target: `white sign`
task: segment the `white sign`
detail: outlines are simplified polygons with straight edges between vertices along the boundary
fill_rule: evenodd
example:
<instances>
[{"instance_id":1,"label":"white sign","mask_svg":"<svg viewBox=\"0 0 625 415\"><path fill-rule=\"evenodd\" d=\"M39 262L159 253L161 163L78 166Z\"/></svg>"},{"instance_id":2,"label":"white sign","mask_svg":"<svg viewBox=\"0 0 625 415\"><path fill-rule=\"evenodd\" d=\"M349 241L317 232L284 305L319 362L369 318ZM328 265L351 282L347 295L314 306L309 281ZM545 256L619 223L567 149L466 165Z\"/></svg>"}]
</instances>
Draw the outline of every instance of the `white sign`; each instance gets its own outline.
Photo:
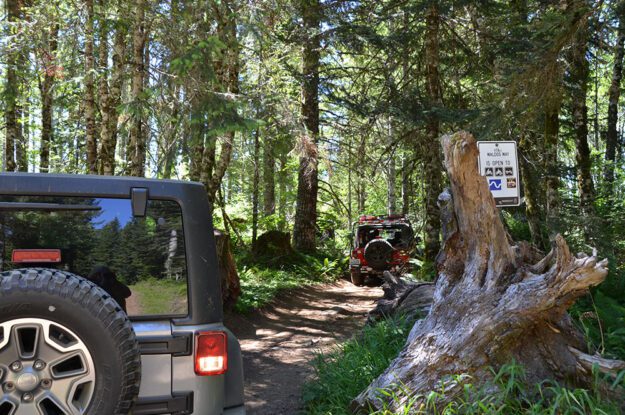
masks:
<instances>
[{"instance_id":1,"label":"white sign","mask_svg":"<svg viewBox=\"0 0 625 415\"><path fill-rule=\"evenodd\" d=\"M519 206L520 202L520 184L516 142L512 141L477 141L479 153L479 170L481 175L486 177L489 187L498 207L513 206Z\"/></svg>"}]
</instances>

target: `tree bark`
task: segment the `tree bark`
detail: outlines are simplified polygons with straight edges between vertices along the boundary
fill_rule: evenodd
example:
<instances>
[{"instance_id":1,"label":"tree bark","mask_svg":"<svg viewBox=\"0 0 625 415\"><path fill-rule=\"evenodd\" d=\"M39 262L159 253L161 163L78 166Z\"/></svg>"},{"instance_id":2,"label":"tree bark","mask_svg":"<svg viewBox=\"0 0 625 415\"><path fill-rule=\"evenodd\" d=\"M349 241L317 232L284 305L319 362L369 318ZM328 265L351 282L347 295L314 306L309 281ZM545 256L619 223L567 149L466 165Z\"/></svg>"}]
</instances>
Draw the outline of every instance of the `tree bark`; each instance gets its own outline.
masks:
<instances>
[{"instance_id":1,"label":"tree bark","mask_svg":"<svg viewBox=\"0 0 625 415\"><path fill-rule=\"evenodd\" d=\"M533 168L530 161L537 159L533 156L532 146L535 142L535 136L527 132L523 132L519 141L519 148L520 152L519 159L519 165L523 185L527 219L533 244L542 249L547 248L547 242L544 236L542 226L544 217L541 207L541 199L540 195L541 185ZM530 136L532 139L530 143Z\"/></svg>"},{"instance_id":2,"label":"tree bark","mask_svg":"<svg viewBox=\"0 0 625 415\"><path fill-rule=\"evenodd\" d=\"M396 181L396 166L394 156L394 152L392 148L394 142L392 121L389 116L389 124L388 128L389 132L387 138L388 163L387 174L387 185L388 189L387 194L387 212L389 215L393 215L397 213L397 204Z\"/></svg>"},{"instance_id":3,"label":"tree bark","mask_svg":"<svg viewBox=\"0 0 625 415\"><path fill-rule=\"evenodd\" d=\"M239 76L240 68L239 55L240 49L237 37L237 10L234 3L230 1L213 2L213 10L217 18L217 29L220 40L227 46L223 53L225 58L217 64L216 70L219 80L218 90L230 95L235 95L239 93ZM219 155L219 159L216 158L216 143L207 146L211 156L203 159L209 162L202 165L202 175L206 179L202 180L206 187L210 203L214 204L217 191L221 184L231 160L235 135L235 131L229 131L220 138L221 142Z\"/></svg>"},{"instance_id":4,"label":"tree bark","mask_svg":"<svg viewBox=\"0 0 625 415\"><path fill-rule=\"evenodd\" d=\"M304 135L300 139L300 154L298 176L298 184L296 210L293 232L294 247L298 250L305 252L310 252L316 250L316 230L318 183L318 151L317 147L319 134L319 74L321 39L320 35L321 25L321 4L319 0L301 0L300 9L302 14L304 34L304 42L302 55L303 65L302 98L301 113L305 129Z\"/></svg>"},{"instance_id":5,"label":"tree bark","mask_svg":"<svg viewBox=\"0 0 625 415\"><path fill-rule=\"evenodd\" d=\"M15 150L16 144L22 142L23 138L22 133L22 122L21 124L22 113L20 93L20 59L20 48L16 45L12 45L10 50L7 54L6 79L4 94L5 108L4 112L5 120L5 145L4 154L6 171L15 171L17 167L15 156ZM23 5L21 0L7 0L6 4L7 18L9 23L16 24L21 19L22 7Z\"/></svg>"},{"instance_id":6,"label":"tree bark","mask_svg":"<svg viewBox=\"0 0 625 415\"><path fill-rule=\"evenodd\" d=\"M425 228L425 261L434 261L440 248L440 224L439 211L436 203L438 195L442 189L442 181L440 151L438 138L440 125L439 119L435 112L442 104L442 98L439 75L439 35L440 17L437 3L433 2L429 7L426 17L425 48L426 75L427 81L427 95L431 112L427 120L427 141L421 149L424 155L425 206L426 213Z\"/></svg>"},{"instance_id":7,"label":"tree bark","mask_svg":"<svg viewBox=\"0 0 625 415\"><path fill-rule=\"evenodd\" d=\"M190 180L195 181L201 181L207 186L209 172L212 174L212 167L204 166L205 148L205 123L199 108L201 106L199 93L194 95L190 88L185 88L185 93L191 95L189 120L187 123L183 132L183 136L186 140L186 144L189 161L189 172Z\"/></svg>"},{"instance_id":8,"label":"tree bark","mask_svg":"<svg viewBox=\"0 0 625 415\"><path fill-rule=\"evenodd\" d=\"M101 51L100 67L102 72L100 97L101 101L102 124L100 136L99 157L98 169L100 174L112 176L115 172L115 153L117 141L119 112L118 108L121 102L121 96L124 68L124 58L126 47L126 39L127 31L122 21L122 17L125 11L123 2L119 0L117 3L116 20L112 59L112 67L110 71L110 81L108 75L108 52ZM104 30L100 39L105 39L109 33L106 25L102 25L100 30ZM102 0L101 6L104 11L105 4ZM104 56L106 60L102 61Z\"/></svg>"},{"instance_id":9,"label":"tree bark","mask_svg":"<svg viewBox=\"0 0 625 415\"><path fill-rule=\"evenodd\" d=\"M445 192L439 198L442 213L444 247L437 260L439 273L436 281L430 314L415 324L402 351L385 372L352 402L354 411L380 410L385 402L391 411L401 411L411 398L417 401L413 408L423 402L423 395L445 387L445 397L440 399L447 402L463 389L463 381L452 381L451 376L457 374L469 374L472 382L492 379L491 367L496 370L513 360L526 368L526 382L532 385L545 379L552 379L567 385L586 385L593 381L592 369L585 361L585 342L566 312L576 299L604 280L607 274L607 260L600 260L595 256L572 256L563 238L557 235L552 252L536 264L534 251L528 250L526 244L509 245L507 236L485 178L480 175L477 168L478 149L475 139L467 132L442 137L446 166L451 185L451 193ZM388 396L380 393L380 389L394 391L398 396L391 401Z\"/></svg>"},{"instance_id":10,"label":"tree bark","mask_svg":"<svg viewBox=\"0 0 625 415\"><path fill-rule=\"evenodd\" d=\"M560 107L561 103L560 99L554 99L547 104L545 116L544 145L545 150L544 165L544 170L546 173L546 210L547 224L549 228L550 238L555 234L559 227L559 219L558 219L560 203L559 198L559 189L560 183L559 174L558 151L559 117Z\"/></svg>"},{"instance_id":11,"label":"tree bark","mask_svg":"<svg viewBox=\"0 0 625 415\"><path fill-rule=\"evenodd\" d=\"M254 137L253 163L253 167L252 200L252 244L256 241L258 233L260 188L259 190L260 180L260 130L258 127L253 135Z\"/></svg>"},{"instance_id":12,"label":"tree bark","mask_svg":"<svg viewBox=\"0 0 625 415\"><path fill-rule=\"evenodd\" d=\"M367 186L365 179L367 166L366 161L367 135L363 134L361 138L357 152L357 164L356 168L357 180L357 200L358 214L366 214Z\"/></svg>"},{"instance_id":13,"label":"tree bark","mask_svg":"<svg viewBox=\"0 0 625 415\"><path fill-rule=\"evenodd\" d=\"M110 134L109 130L111 123L111 102L108 75L109 70L108 65L109 51L108 44L109 26L106 14L106 2L103 0L98 0L99 39L98 67L99 77L99 96L101 120L99 132L100 134L98 157L99 155L98 168L98 172L103 174L102 158L102 151L104 148L106 139Z\"/></svg>"},{"instance_id":14,"label":"tree bark","mask_svg":"<svg viewBox=\"0 0 625 415\"><path fill-rule=\"evenodd\" d=\"M584 231L587 242L592 236L592 216L594 216L594 206L595 192L591 169L592 165L588 140L588 111L586 103L588 86L589 70L589 63L586 57L589 37L588 28L588 20L584 19L577 33L574 44L569 54L571 109L576 148L576 164L581 213L585 216L584 225Z\"/></svg>"},{"instance_id":15,"label":"tree bark","mask_svg":"<svg viewBox=\"0 0 625 415\"><path fill-rule=\"evenodd\" d=\"M17 167L15 168L20 172L27 172L29 163L28 156L28 152L30 136L30 103L28 98L26 95L22 97L21 112L21 117L23 121L21 122L22 128L22 132L19 136L15 144L15 154ZM20 60L19 67L24 69L21 72L26 68L24 56L20 54Z\"/></svg>"},{"instance_id":16,"label":"tree bark","mask_svg":"<svg viewBox=\"0 0 625 415\"><path fill-rule=\"evenodd\" d=\"M43 173L49 172L50 168L50 149L54 140L53 135L53 91L54 81L57 75L56 55L58 47L58 42L59 24L55 23L51 29L47 31L46 35L47 41L47 49L44 50L41 57L41 64L42 76L39 77L39 88L42 102L41 117L41 139L40 154L39 171Z\"/></svg>"},{"instance_id":17,"label":"tree bark","mask_svg":"<svg viewBox=\"0 0 625 415\"><path fill-rule=\"evenodd\" d=\"M281 219L279 223L279 230L283 232L286 226L287 210L287 200L288 178L287 163L288 161L286 152L282 151L279 156L278 185L279 195L278 214Z\"/></svg>"},{"instance_id":18,"label":"tree bark","mask_svg":"<svg viewBox=\"0 0 625 415\"><path fill-rule=\"evenodd\" d=\"M87 12L85 31L85 95L84 99L85 113L86 143L87 169L90 174L97 174L97 150L96 127L95 79L94 39L94 7L93 0L85 0L85 5Z\"/></svg>"},{"instance_id":19,"label":"tree bark","mask_svg":"<svg viewBox=\"0 0 625 415\"><path fill-rule=\"evenodd\" d=\"M411 178L411 173L409 164L408 155L404 154L402 158L402 215L408 215L410 211L411 194L413 193Z\"/></svg>"},{"instance_id":20,"label":"tree bark","mask_svg":"<svg viewBox=\"0 0 625 415\"><path fill-rule=\"evenodd\" d=\"M353 157L353 137L350 133L348 140L347 151L347 163L346 167L347 171L347 209L348 221L347 223L351 230L353 219L353 205L352 201L353 197Z\"/></svg>"},{"instance_id":21,"label":"tree bark","mask_svg":"<svg viewBox=\"0 0 625 415\"><path fill-rule=\"evenodd\" d=\"M273 145L274 144L274 140L270 138L269 134L266 134L263 142L263 209L265 217L275 214L276 209L275 180L275 166L276 164Z\"/></svg>"},{"instance_id":22,"label":"tree bark","mask_svg":"<svg viewBox=\"0 0 625 415\"><path fill-rule=\"evenodd\" d=\"M617 126L618 122L618 108L623 68L623 59L625 52L625 6L621 3L617 10L619 22L616 42L614 52L614 63L611 84L609 90L606 142L605 163L604 178L609 187L611 188L614 181L614 165L616 162L616 151L618 140ZM607 189L610 194L611 189Z\"/></svg>"},{"instance_id":23,"label":"tree bark","mask_svg":"<svg viewBox=\"0 0 625 415\"><path fill-rule=\"evenodd\" d=\"M142 177L145 173L146 141L145 143L143 112L143 97L145 73L145 63L144 56L146 35L145 30L145 0L135 0L134 5L134 18L133 39L132 43L133 51L133 71L131 93L132 110L130 131L129 134L129 164L128 168L130 176Z\"/></svg>"},{"instance_id":24,"label":"tree bark","mask_svg":"<svg viewBox=\"0 0 625 415\"><path fill-rule=\"evenodd\" d=\"M216 240L216 244L221 280L223 308L227 310L232 308L236 303L241 293L240 280L238 274L234 257L232 251L230 240L230 236L226 233L219 230L214 230L214 235Z\"/></svg>"}]
</instances>

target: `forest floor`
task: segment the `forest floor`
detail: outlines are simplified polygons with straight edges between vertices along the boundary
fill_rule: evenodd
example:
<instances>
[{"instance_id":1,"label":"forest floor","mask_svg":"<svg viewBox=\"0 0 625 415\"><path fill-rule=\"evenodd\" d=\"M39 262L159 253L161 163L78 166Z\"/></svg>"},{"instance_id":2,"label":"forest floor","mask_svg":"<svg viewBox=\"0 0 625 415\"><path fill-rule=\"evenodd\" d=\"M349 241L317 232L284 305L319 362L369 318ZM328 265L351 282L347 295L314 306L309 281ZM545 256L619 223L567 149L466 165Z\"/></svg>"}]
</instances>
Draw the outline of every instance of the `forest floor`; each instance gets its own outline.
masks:
<instances>
[{"instance_id":1,"label":"forest floor","mask_svg":"<svg viewBox=\"0 0 625 415\"><path fill-rule=\"evenodd\" d=\"M251 415L292 415L300 413L303 408L302 399L302 385L314 375L310 363L318 352L326 352L338 343L352 336L365 324L367 312L373 309L375 300L382 296L382 288L358 287L342 280L333 284L316 285L282 292L270 305L246 315L228 313L225 320L228 328L233 331L240 341L243 353L245 380L245 394L247 413Z\"/></svg>"}]
</instances>

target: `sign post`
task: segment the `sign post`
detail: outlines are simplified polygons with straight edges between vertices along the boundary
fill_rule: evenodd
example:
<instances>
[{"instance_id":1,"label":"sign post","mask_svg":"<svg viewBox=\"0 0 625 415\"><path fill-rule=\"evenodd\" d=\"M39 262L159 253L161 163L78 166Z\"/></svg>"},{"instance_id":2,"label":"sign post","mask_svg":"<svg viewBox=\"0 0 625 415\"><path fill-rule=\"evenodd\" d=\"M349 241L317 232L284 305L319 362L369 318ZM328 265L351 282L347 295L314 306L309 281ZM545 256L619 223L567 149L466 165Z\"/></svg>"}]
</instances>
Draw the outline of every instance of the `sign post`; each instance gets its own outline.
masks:
<instances>
[{"instance_id":1,"label":"sign post","mask_svg":"<svg viewBox=\"0 0 625 415\"><path fill-rule=\"evenodd\" d=\"M479 168L480 174L486 177L491 192L495 200L497 207L519 206L521 201L520 194L520 182L518 165L517 146L515 141L477 141L479 153Z\"/></svg>"}]
</instances>

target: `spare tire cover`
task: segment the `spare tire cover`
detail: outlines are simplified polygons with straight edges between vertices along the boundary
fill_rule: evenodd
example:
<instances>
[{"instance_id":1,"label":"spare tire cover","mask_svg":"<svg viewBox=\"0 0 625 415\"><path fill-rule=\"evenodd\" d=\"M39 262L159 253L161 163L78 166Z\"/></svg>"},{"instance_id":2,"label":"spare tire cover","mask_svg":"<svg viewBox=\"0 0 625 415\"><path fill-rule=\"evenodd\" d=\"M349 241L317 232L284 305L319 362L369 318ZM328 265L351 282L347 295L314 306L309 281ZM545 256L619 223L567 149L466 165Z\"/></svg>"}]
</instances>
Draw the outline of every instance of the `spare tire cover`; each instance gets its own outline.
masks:
<instances>
[{"instance_id":1,"label":"spare tire cover","mask_svg":"<svg viewBox=\"0 0 625 415\"><path fill-rule=\"evenodd\" d=\"M383 239L374 239L367 244L364 251L364 256L367 264L377 271L382 271L387 269L391 260L394 249L390 243Z\"/></svg>"}]
</instances>

